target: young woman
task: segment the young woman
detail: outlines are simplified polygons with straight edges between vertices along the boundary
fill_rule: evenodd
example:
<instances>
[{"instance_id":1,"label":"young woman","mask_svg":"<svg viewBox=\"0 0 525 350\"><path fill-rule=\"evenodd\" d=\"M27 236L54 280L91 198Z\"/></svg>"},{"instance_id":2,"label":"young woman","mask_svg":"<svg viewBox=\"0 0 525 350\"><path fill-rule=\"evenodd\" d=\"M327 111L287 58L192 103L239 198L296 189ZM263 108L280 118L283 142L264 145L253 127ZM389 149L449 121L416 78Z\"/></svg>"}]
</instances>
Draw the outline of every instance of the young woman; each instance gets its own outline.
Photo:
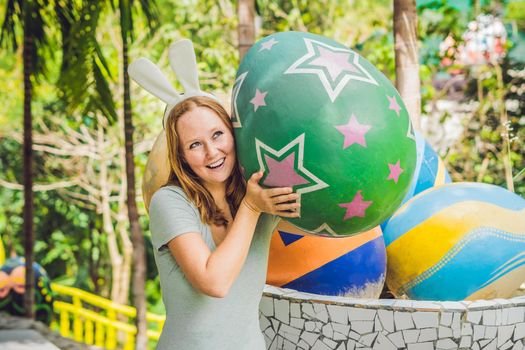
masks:
<instances>
[{"instance_id":1,"label":"young woman","mask_svg":"<svg viewBox=\"0 0 525 350\"><path fill-rule=\"evenodd\" d=\"M208 97L198 96L187 98L173 107L165 123L170 169L169 183L153 195L150 205L150 228L167 316L157 349L192 350L208 349L254 350L265 349L265 342L259 326L258 308L265 281L270 238L279 217L297 217L298 197L290 188L263 189L258 183L264 173L255 173L245 184L236 155L232 124L227 113L219 103Z\"/></svg>"}]
</instances>

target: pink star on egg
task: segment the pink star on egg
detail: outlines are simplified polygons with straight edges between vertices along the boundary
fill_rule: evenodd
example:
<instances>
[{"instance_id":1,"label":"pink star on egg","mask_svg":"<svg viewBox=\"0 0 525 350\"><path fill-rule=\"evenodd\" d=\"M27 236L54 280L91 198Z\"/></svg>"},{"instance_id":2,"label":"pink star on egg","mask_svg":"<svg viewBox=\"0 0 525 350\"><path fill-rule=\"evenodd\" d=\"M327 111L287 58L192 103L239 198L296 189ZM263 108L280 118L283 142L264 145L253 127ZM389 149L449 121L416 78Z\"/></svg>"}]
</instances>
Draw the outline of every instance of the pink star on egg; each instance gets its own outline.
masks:
<instances>
[{"instance_id":1,"label":"pink star on egg","mask_svg":"<svg viewBox=\"0 0 525 350\"><path fill-rule=\"evenodd\" d=\"M343 149L345 149L355 143L356 143L364 147L367 147L365 135L371 127L370 125L360 124L355 116L352 114L348 123L344 125L335 126L339 132L341 132L344 136L344 142Z\"/></svg>"},{"instance_id":2,"label":"pink star on egg","mask_svg":"<svg viewBox=\"0 0 525 350\"><path fill-rule=\"evenodd\" d=\"M296 172L295 165L295 151L279 161L264 154L269 173L264 181L264 185L279 187L292 187L298 185L307 184L310 182Z\"/></svg>"},{"instance_id":3,"label":"pink star on egg","mask_svg":"<svg viewBox=\"0 0 525 350\"><path fill-rule=\"evenodd\" d=\"M396 97L394 96L391 97L387 95L386 97L388 98L389 102L389 108L390 110L394 110L396 112L397 116L399 116L401 108L398 103Z\"/></svg>"},{"instance_id":4,"label":"pink star on egg","mask_svg":"<svg viewBox=\"0 0 525 350\"><path fill-rule=\"evenodd\" d=\"M323 47L319 47L320 56L309 63L312 65L321 66L326 68L332 80L335 81L340 74L345 71L355 73L359 71L354 65L349 62L350 58L350 53L346 52L335 52Z\"/></svg>"},{"instance_id":5,"label":"pink star on egg","mask_svg":"<svg viewBox=\"0 0 525 350\"><path fill-rule=\"evenodd\" d=\"M393 179L396 184L397 184L400 174L404 171L400 166L400 160L399 160L394 164L390 164L389 162L388 166L390 171L390 173L387 179L387 180L392 179Z\"/></svg>"},{"instance_id":6,"label":"pink star on egg","mask_svg":"<svg viewBox=\"0 0 525 350\"><path fill-rule=\"evenodd\" d=\"M272 39L266 41L262 43L261 42L261 47L259 50L259 52L265 50L266 50L270 51L273 46L274 45L280 42L278 41L273 38L270 38Z\"/></svg>"},{"instance_id":7,"label":"pink star on egg","mask_svg":"<svg viewBox=\"0 0 525 350\"><path fill-rule=\"evenodd\" d=\"M256 112L259 107L262 106L266 106L265 98L268 92L261 92L260 90L256 89L256 93L255 95L250 101L254 106L254 112Z\"/></svg>"},{"instance_id":8,"label":"pink star on egg","mask_svg":"<svg viewBox=\"0 0 525 350\"><path fill-rule=\"evenodd\" d=\"M365 217L365 212L368 207L374 202L372 201L363 201L363 197L360 190L358 190L352 201L348 203L342 203L338 205L341 207L346 208L346 212L343 220L347 220L353 217Z\"/></svg>"}]
</instances>

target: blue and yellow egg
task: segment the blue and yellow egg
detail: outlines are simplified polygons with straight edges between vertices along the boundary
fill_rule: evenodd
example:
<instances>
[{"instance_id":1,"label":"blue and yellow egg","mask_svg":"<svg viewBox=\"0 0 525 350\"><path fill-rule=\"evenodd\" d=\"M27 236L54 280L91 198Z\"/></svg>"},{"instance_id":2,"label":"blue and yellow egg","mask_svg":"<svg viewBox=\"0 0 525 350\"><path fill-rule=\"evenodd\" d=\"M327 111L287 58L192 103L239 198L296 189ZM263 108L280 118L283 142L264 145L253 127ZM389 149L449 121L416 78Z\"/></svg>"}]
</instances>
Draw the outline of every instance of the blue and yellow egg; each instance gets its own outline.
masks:
<instances>
[{"instance_id":1,"label":"blue and yellow egg","mask_svg":"<svg viewBox=\"0 0 525 350\"><path fill-rule=\"evenodd\" d=\"M471 300L510 297L525 279L525 199L501 187L479 183L454 183L439 186L420 193L402 206L385 226L384 233L388 261L387 284L390 290L397 295L405 294L411 299L442 300Z\"/></svg>"},{"instance_id":2,"label":"blue and yellow egg","mask_svg":"<svg viewBox=\"0 0 525 350\"><path fill-rule=\"evenodd\" d=\"M354 236L338 238L321 237L308 234L285 221L281 221L274 233L271 240L267 278L267 283L275 286L294 289L299 291L317 294L367 298L378 298L382 290L384 284L386 268L386 255L384 241L379 227Z\"/></svg>"},{"instance_id":3,"label":"blue and yellow egg","mask_svg":"<svg viewBox=\"0 0 525 350\"><path fill-rule=\"evenodd\" d=\"M452 182L444 163L436 152L432 147L419 132L415 131L416 147L416 165L413 178L408 191L403 200L400 206L416 195L429 188ZM380 225L383 230L387 224L389 219L387 219Z\"/></svg>"}]
</instances>

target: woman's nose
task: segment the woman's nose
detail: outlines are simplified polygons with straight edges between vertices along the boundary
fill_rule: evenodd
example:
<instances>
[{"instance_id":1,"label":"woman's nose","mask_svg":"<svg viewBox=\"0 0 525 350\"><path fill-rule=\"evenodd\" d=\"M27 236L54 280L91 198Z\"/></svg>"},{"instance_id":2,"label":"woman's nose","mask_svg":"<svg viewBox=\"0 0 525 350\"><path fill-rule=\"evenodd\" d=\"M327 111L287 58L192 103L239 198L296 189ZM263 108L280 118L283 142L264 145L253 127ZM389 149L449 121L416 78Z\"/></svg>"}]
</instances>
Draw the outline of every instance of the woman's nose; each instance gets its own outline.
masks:
<instances>
[{"instance_id":1,"label":"woman's nose","mask_svg":"<svg viewBox=\"0 0 525 350\"><path fill-rule=\"evenodd\" d=\"M212 159L216 156L219 151L217 147L213 144L209 143L211 144L207 144L206 149L206 151L208 158Z\"/></svg>"}]
</instances>

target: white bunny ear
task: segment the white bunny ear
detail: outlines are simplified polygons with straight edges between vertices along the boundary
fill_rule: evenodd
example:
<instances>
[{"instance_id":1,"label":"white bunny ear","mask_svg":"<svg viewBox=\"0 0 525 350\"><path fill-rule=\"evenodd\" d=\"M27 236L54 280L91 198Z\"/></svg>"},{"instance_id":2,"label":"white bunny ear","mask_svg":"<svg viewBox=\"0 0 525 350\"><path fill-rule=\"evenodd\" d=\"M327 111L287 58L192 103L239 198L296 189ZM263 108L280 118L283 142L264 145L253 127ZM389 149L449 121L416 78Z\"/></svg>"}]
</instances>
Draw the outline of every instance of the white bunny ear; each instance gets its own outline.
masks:
<instances>
[{"instance_id":1,"label":"white bunny ear","mask_svg":"<svg viewBox=\"0 0 525 350\"><path fill-rule=\"evenodd\" d=\"M185 95L194 95L201 91L200 90L196 58L194 48L192 42L187 39L182 39L170 45L168 55L171 67L174 71L178 79L184 88L185 90Z\"/></svg>"},{"instance_id":2,"label":"white bunny ear","mask_svg":"<svg viewBox=\"0 0 525 350\"><path fill-rule=\"evenodd\" d=\"M181 101L180 94L174 89L160 69L151 61L145 58L140 58L129 65L128 72L131 78L149 92L163 101L172 106Z\"/></svg>"}]
</instances>

